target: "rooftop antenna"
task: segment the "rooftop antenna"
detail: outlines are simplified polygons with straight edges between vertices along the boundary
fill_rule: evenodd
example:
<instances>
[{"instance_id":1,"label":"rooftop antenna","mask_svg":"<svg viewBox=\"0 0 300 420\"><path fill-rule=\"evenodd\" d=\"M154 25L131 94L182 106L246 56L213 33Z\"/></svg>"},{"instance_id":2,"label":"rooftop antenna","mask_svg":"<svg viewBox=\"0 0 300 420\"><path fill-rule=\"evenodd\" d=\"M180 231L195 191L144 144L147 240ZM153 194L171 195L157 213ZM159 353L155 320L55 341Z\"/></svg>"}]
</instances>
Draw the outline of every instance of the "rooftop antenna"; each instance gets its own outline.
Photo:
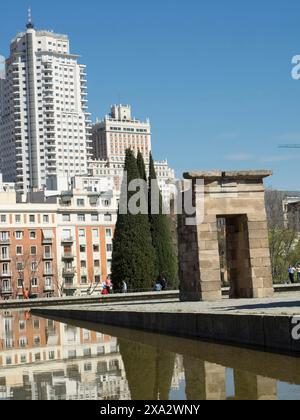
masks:
<instances>
[{"instance_id":1,"label":"rooftop antenna","mask_svg":"<svg viewBox=\"0 0 300 420\"><path fill-rule=\"evenodd\" d=\"M30 6L28 9L28 21L27 26L26 24L27 29L33 29L34 27L34 25L32 21L32 10Z\"/></svg>"}]
</instances>

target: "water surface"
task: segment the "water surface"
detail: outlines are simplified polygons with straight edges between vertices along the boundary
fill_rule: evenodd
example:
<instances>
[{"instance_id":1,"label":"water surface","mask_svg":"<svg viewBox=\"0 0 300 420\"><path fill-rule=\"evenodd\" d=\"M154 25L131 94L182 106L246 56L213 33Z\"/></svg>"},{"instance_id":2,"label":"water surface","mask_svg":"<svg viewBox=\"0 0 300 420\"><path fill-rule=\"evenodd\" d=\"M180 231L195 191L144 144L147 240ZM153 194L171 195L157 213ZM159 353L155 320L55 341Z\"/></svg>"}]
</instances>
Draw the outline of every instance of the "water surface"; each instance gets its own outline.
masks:
<instances>
[{"instance_id":1,"label":"water surface","mask_svg":"<svg viewBox=\"0 0 300 420\"><path fill-rule=\"evenodd\" d=\"M61 322L31 316L29 312L9 312L0 312L0 399L23 400L161 400L200 400L213 399L222 400L269 399L278 400L295 399L300 400L300 358L295 358L245 349L146 333L106 326L68 321Z\"/></svg>"}]
</instances>

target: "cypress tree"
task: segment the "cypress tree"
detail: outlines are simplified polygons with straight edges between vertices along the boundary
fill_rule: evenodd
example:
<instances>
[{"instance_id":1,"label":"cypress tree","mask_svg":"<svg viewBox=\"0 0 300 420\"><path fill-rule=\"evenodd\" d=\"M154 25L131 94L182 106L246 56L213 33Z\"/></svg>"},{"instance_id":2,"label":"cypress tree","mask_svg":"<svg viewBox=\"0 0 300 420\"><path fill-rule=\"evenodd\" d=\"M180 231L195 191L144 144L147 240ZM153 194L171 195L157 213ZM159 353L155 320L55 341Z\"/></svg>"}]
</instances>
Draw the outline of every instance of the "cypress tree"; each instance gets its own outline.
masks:
<instances>
[{"instance_id":1,"label":"cypress tree","mask_svg":"<svg viewBox=\"0 0 300 420\"><path fill-rule=\"evenodd\" d=\"M140 178L146 181L147 183L147 176L146 171L145 164L142 153L139 150L137 157L137 163L140 176Z\"/></svg>"},{"instance_id":2,"label":"cypress tree","mask_svg":"<svg viewBox=\"0 0 300 420\"><path fill-rule=\"evenodd\" d=\"M122 186L118 216L113 243L112 270L112 281L116 289L121 289L123 280L127 283L129 290L135 290L152 289L155 278L155 252L153 248L149 220L147 214L131 214L128 209L128 204L130 200L137 192L128 192L128 186L132 180L140 179L137 162L132 151L127 149L124 169L127 174L127 184L125 177ZM127 209L127 214L122 214L124 209Z\"/></svg>"},{"instance_id":3,"label":"cypress tree","mask_svg":"<svg viewBox=\"0 0 300 420\"><path fill-rule=\"evenodd\" d=\"M149 192L149 216L153 246L156 254L156 275L163 274L167 281L169 287L177 287L178 271L177 259L173 241L171 225L171 218L167 215L163 214L163 199L158 184L152 154L150 154ZM153 201L154 203L154 207L157 211L153 215ZM152 192L157 199L153 200Z\"/></svg>"}]
</instances>

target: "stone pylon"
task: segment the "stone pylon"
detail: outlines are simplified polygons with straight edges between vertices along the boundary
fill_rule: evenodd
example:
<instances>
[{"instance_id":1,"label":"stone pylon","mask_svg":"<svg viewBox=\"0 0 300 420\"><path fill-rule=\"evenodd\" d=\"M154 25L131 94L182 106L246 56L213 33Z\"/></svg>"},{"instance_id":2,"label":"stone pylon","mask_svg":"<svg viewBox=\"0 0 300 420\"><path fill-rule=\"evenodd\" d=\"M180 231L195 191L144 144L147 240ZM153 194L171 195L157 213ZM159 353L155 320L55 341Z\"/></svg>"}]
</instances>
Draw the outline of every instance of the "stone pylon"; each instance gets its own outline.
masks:
<instances>
[{"instance_id":1,"label":"stone pylon","mask_svg":"<svg viewBox=\"0 0 300 420\"><path fill-rule=\"evenodd\" d=\"M267 219L265 205L265 191L263 179L273 174L269 171L258 171L228 172L215 171L211 172L197 172L185 173L184 178L192 181L192 202L194 209L194 213L189 215L184 208L183 214L179 216L178 230L180 275L180 296L182 301L216 300L222 298L221 285L220 253L218 235L218 219L225 222L224 230L226 238L226 250L228 277L231 289L230 293L232 298L264 298L273 296L273 286L268 236ZM183 198L189 193L183 192Z\"/></svg>"}]
</instances>

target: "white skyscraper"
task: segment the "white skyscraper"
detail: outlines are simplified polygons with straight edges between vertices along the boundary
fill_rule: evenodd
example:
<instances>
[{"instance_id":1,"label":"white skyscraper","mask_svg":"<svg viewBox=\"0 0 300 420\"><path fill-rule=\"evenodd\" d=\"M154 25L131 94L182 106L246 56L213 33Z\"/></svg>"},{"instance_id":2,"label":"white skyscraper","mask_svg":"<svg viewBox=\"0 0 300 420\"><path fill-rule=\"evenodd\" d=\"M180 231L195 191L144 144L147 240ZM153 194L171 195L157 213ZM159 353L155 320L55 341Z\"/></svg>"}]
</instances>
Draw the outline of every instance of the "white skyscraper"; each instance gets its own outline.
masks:
<instances>
[{"instance_id":1,"label":"white skyscraper","mask_svg":"<svg viewBox=\"0 0 300 420\"><path fill-rule=\"evenodd\" d=\"M5 79L0 82L0 131L1 165L4 181L11 182L16 182L18 192L23 193L37 189L41 189L49 184L55 187L56 181L61 177L70 177L87 173L87 163L92 150L91 146L90 115L87 111L86 73L85 66L78 64L79 56L70 53L69 38L65 35L61 35L48 31L36 31L32 22L30 13L26 32L18 34L11 43L10 52L10 57L6 60Z\"/></svg>"}]
</instances>

